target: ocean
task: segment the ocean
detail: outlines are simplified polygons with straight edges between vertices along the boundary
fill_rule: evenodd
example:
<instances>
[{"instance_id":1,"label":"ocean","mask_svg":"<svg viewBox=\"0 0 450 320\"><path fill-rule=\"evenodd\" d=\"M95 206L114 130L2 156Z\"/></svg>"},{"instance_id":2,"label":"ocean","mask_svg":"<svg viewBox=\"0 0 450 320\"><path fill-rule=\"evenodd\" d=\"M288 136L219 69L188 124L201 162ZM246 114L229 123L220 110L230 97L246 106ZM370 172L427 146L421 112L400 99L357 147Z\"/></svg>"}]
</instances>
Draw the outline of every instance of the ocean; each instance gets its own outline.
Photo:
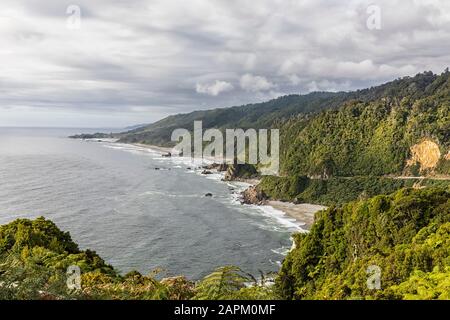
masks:
<instances>
[{"instance_id":1,"label":"ocean","mask_svg":"<svg viewBox=\"0 0 450 320\"><path fill-rule=\"evenodd\" d=\"M266 273L278 270L281 262L292 244L291 233L301 230L300 225L280 212L268 207L241 205L238 199L238 192L247 186L242 183L230 183L221 181L221 175L201 175L202 170L183 159L163 158L158 152L136 146L107 142L87 141L68 139L69 134L102 131L106 130L26 128L0 128L0 225L18 218L32 218L43 216L54 221L63 231L69 231L73 239L81 248L94 250L109 263L124 273L135 269L145 274L157 269L161 270L160 276L186 275L189 279L198 280L219 266L234 265L257 276L260 270ZM205 193L212 193L213 197L206 197Z\"/></svg>"}]
</instances>

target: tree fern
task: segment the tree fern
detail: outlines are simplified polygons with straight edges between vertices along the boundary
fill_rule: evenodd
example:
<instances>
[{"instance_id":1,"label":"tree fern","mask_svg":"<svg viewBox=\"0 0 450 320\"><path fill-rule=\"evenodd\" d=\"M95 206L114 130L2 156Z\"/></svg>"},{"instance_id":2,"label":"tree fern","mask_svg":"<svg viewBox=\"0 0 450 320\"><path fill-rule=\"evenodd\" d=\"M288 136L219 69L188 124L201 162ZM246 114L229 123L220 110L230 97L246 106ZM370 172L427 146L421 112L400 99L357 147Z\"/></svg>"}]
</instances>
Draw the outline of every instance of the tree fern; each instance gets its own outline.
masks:
<instances>
[{"instance_id":1,"label":"tree fern","mask_svg":"<svg viewBox=\"0 0 450 320\"><path fill-rule=\"evenodd\" d=\"M210 300L231 299L233 294L245 287L245 283L251 280L246 276L244 274L240 268L233 266L225 266L217 269L212 273L204 278L196 287L197 292L194 298L200 300Z\"/></svg>"}]
</instances>

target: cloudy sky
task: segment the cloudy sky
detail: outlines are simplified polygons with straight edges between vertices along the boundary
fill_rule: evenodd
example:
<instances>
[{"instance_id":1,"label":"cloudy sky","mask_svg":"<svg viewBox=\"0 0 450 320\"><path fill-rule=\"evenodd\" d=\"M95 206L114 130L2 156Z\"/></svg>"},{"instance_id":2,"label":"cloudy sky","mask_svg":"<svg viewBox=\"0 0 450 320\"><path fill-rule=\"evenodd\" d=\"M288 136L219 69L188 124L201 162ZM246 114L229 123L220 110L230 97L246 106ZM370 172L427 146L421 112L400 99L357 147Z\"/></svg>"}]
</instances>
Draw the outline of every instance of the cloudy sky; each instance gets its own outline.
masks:
<instances>
[{"instance_id":1,"label":"cloudy sky","mask_svg":"<svg viewBox=\"0 0 450 320\"><path fill-rule=\"evenodd\" d=\"M450 64L450 0L357 1L305 0L96 0L2 0L0 14L0 126L38 126L115 127L151 122L170 114L261 101L289 93L305 93L318 90L351 90L381 83L395 78L428 70L440 73Z\"/></svg>"}]
</instances>

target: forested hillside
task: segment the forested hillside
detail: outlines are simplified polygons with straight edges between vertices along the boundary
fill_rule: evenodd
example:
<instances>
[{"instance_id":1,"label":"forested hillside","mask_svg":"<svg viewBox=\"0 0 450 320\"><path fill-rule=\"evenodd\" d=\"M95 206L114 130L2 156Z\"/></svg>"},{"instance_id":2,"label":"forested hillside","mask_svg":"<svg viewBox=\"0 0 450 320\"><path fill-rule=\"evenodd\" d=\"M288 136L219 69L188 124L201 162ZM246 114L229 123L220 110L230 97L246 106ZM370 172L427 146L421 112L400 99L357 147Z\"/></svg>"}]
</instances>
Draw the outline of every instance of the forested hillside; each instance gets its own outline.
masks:
<instances>
[{"instance_id":1,"label":"forested hillside","mask_svg":"<svg viewBox=\"0 0 450 320\"><path fill-rule=\"evenodd\" d=\"M428 72L396 80L386 84L368 89L345 93L329 93L321 92L304 95L294 95L282 97L268 102L238 107L209 110L171 116L155 123L120 135L121 142L135 142L159 145L170 145L171 132L178 127L192 130L194 120L203 120L203 128L266 128L275 127L280 129L281 137L280 145L281 175L303 175L315 177L348 176L415 175L450 174L450 82L449 77L450 73L447 71L438 76Z\"/></svg>"},{"instance_id":2,"label":"forested hillside","mask_svg":"<svg viewBox=\"0 0 450 320\"><path fill-rule=\"evenodd\" d=\"M450 299L450 190L427 188L422 190L404 189L390 195L381 195L367 200L352 202L340 208L332 207L316 214L315 222L309 234L297 234L295 238L296 248L288 254L284 262L277 281L277 285L284 298L293 299ZM378 286L366 284L374 271L380 276Z\"/></svg>"},{"instance_id":3,"label":"forested hillside","mask_svg":"<svg viewBox=\"0 0 450 320\"><path fill-rule=\"evenodd\" d=\"M202 111L196 111L189 113L170 116L150 125L127 132L120 135L120 142L125 142L132 143L136 142L164 146L169 146L173 144L170 140L172 132L178 128L184 128L189 130L193 130L194 121L199 120L203 120L203 129L212 128L217 128L221 129L232 128L270 128L275 121L289 118L291 116L299 113L316 112L333 106L337 106L348 97L346 93L337 93L317 92L305 96L297 95L284 96L267 102L236 107L215 109Z\"/></svg>"},{"instance_id":4,"label":"forested hillside","mask_svg":"<svg viewBox=\"0 0 450 320\"><path fill-rule=\"evenodd\" d=\"M337 205L360 198L365 198L380 194L390 193L400 188L411 187L421 188L434 185L448 186L450 181L450 74L448 71L433 78L432 82L425 81L432 76L427 73L388 84L388 95L370 102L352 100L343 104L340 108L324 111L312 117L305 115L299 115L290 119L281 127L280 160L281 171L280 176L265 176L258 186L259 192L268 198L288 201L318 203L328 205Z\"/></svg>"},{"instance_id":5,"label":"forested hillside","mask_svg":"<svg viewBox=\"0 0 450 320\"><path fill-rule=\"evenodd\" d=\"M207 299L246 299L273 298L274 294L271 290L259 286L247 288L244 284L255 281L238 268L230 266L221 267L201 281L196 284L182 276L165 278L160 280L156 279L157 271L148 270L150 275L143 275L136 271L128 273L124 275L107 263L92 250L80 250L68 232L63 232L51 221L42 217L34 220L18 219L6 225L0 225L0 300L27 299L43 299L48 300L71 299L144 299L152 300ZM80 288L73 287L69 289L67 282L73 273L66 273L71 266L79 266L81 273Z\"/></svg>"},{"instance_id":6,"label":"forested hillside","mask_svg":"<svg viewBox=\"0 0 450 320\"><path fill-rule=\"evenodd\" d=\"M405 175L450 174L448 154L450 145L450 74L447 72L435 78L431 83L423 82L421 76L416 77L414 82L395 82L390 85L393 93L369 102L355 100L344 103L340 108L325 111L312 118L301 116L290 119L281 129L281 174L291 175L295 174L302 175L327 177L336 176L358 176ZM398 95L398 91L408 93Z\"/></svg>"},{"instance_id":7,"label":"forested hillside","mask_svg":"<svg viewBox=\"0 0 450 320\"><path fill-rule=\"evenodd\" d=\"M398 100L408 97L413 100L429 95L433 85L439 77L430 72L426 72L413 77L406 77L378 86L358 91L333 93L329 92L316 92L305 95L288 95L267 102L235 107L192 112L170 116L155 123L129 131L120 135L122 142L136 142L157 145L170 145L171 134L174 129L181 128L192 130L194 120L203 120L203 129L214 128L224 129L229 128L270 128L274 126L278 128L286 121L297 115L308 115L305 119L309 119L313 115L325 110L335 109L347 102L355 101L365 103L378 100L387 97ZM295 123L298 119L292 119ZM301 116L299 119L305 120Z\"/></svg>"}]
</instances>

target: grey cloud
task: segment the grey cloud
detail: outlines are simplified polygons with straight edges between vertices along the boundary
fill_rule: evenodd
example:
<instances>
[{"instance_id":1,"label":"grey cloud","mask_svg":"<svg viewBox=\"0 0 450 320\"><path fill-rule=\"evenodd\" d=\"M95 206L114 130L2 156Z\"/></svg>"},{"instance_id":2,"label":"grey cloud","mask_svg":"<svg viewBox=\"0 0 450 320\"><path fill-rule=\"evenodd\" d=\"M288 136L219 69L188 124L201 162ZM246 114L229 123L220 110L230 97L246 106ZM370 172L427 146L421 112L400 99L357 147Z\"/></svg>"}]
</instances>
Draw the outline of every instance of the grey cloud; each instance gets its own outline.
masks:
<instances>
[{"instance_id":1,"label":"grey cloud","mask_svg":"<svg viewBox=\"0 0 450 320\"><path fill-rule=\"evenodd\" d=\"M427 70L439 72L448 66L450 55L450 3L438 0L380 1L270 0L251 1L245 0L213 0L177 1L173 0L69 1L52 0L43 1L7 0L2 2L0 17L0 58L2 62L0 77L0 113L17 109L17 117L32 117L39 111L64 110L71 114L70 124L76 123L76 115L80 113L80 126L91 113L100 127L108 126L108 121L125 124L149 122L169 114L207 108L230 106L260 101L288 93L304 93L314 90L350 90L377 84L394 78ZM82 8L81 30L67 30L65 9L70 3ZM382 30L367 30L367 7L372 4L380 6ZM112 120L111 113L118 116Z\"/></svg>"}]
</instances>

